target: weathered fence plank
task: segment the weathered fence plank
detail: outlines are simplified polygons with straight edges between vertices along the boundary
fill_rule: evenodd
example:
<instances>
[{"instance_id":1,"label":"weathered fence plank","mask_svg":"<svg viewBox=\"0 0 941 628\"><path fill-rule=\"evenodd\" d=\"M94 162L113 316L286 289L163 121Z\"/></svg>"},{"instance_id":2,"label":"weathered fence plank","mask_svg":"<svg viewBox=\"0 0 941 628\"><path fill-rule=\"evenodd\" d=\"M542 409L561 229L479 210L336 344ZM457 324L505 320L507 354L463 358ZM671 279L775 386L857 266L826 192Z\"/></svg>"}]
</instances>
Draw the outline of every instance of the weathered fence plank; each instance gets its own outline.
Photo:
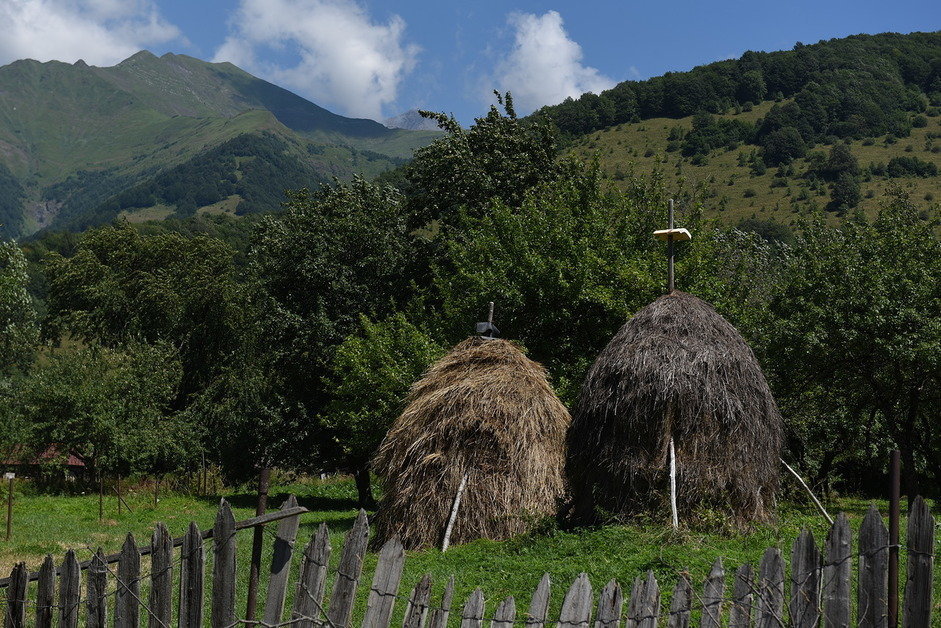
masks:
<instances>
[{"instance_id":1,"label":"weathered fence plank","mask_svg":"<svg viewBox=\"0 0 941 628\"><path fill-rule=\"evenodd\" d=\"M148 628L167 628L172 623L173 540L169 532L163 523L158 523L152 535L150 550L151 558L150 583L150 590L148 602Z\"/></svg>"},{"instance_id":2,"label":"weathered fence plank","mask_svg":"<svg viewBox=\"0 0 941 628\"><path fill-rule=\"evenodd\" d=\"M643 593L644 581L640 575L637 575L634 580L628 605L627 615L625 621L625 628L637 628L638 621L640 610L641 598Z\"/></svg>"},{"instance_id":3,"label":"weathered fence plank","mask_svg":"<svg viewBox=\"0 0 941 628\"><path fill-rule=\"evenodd\" d=\"M935 521L923 499L919 496L914 500L909 516L907 534L908 566L906 581L903 623L903 628L912 628L931 625L933 580L934 534Z\"/></svg>"},{"instance_id":4,"label":"weathered fence plank","mask_svg":"<svg viewBox=\"0 0 941 628\"><path fill-rule=\"evenodd\" d=\"M86 624L88 628L107 628L107 605L106 600L107 578L107 569L101 548L99 548L93 557L87 573L86 616Z\"/></svg>"},{"instance_id":5,"label":"weathered fence plank","mask_svg":"<svg viewBox=\"0 0 941 628\"><path fill-rule=\"evenodd\" d=\"M850 583L852 563L851 532L848 518L844 513L840 513L831 527L827 539L824 564L822 570L822 602L825 628L848 628L850 624Z\"/></svg>"},{"instance_id":6,"label":"weathered fence plank","mask_svg":"<svg viewBox=\"0 0 941 628\"><path fill-rule=\"evenodd\" d=\"M460 628L481 628L483 622L484 602L484 598L481 588L476 588L468 598L463 608Z\"/></svg>"},{"instance_id":7,"label":"weathered fence plank","mask_svg":"<svg viewBox=\"0 0 941 628\"><path fill-rule=\"evenodd\" d=\"M690 624L692 597L692 587L689 579L685 573L681 573L675 587L671 604L667 626L670 628L688 628Z\"/></svg>"},{"instance_id":8,"label":"weathered fence plank","mask_svg":"<svg viewBox=\"0 0 941 628\"><path fill-rule=\"evenodd\" d=\"M389 622L404 568L405 554L403 546L397 537L393 537L384 544L379 553L378 561L368 599L367 608L362 626L364 628L388 628Z\"/></svg>"},{"instance_id":9,"label":"weathered fence plank","mask_svg":"<svg viewBox=\"0 0 941 628\"><path fill-rule=\"evenodd\" d=\"M756 628L779 628L785 625L783 616L784 598L784 565L780 551L776 548L769 548L764 552L759 570L759 601Z\"/></svg>"},{"instance_id":10,"label":"weathered fence plank","mask_svg":"<svg viewBox=\"0 0 941 628\"><path fill-rule=\"evenodd\" d=\"M516 612L515 600L513 596L509 596L501 602L494 614L494 618L491 622L491 628L512 628L513 624L515 620Z\"/></svg>"},{"instance_id":11,"label":"weathered fence plank","mask_svg":"<svg viewBox=\"0 0 941 628\"><path fill-rule=\"evenodd\" d=\"M7 589L7 599L4 622L5 628L22 628L25 624L26 593L29 573L24 562L19 562L13 568L10 575L10 584Z\"/></svg>"},{"instance_id":12,"label":"weathered fence plank","mask_svg":"<svg viewBox=\"0 0 941 628\"><path fill-rule=\"evenodd\" d=\"M272 625L279 623L282 618L291 566L294 546L299 526L299 515L282 519L279 524L275 538L266 601L263 618L265 623ZM297 501L294 495L290 495L280 508L281 512L297 507Z\"/></svg>"},{"instance_id":13,"label":"weathered fence plank","mask_svg":"<svg viewBox=\"0 0 941 628\"><path fill-rule=\"evenodd\" d=\"M403 628L424 628L428 614L432 583L431 574L425 574L413 589L410 595L408 604L403 621Z\"/></svg>"},{"instance_id":14,"label":"weathered fence plank","mask_svg":"<svg viewBox=\"0 0 941 628\"><path fill-rule=\"evenodd\" d=\"M303 618L315 618L322 620L324 616L322 604L327 577L327 572L331 550L328 526L322 522L316 533L311 539L306 547L303 555L293 607L292 618L297 620L296 628L313 628L315 624L312 620Z\"/></svg>"},{"instance_id":15,"label":"weathered fence plank","mask_svg":"<svg viewBox=\"0 0 941 628\"><path fill-rule=\"evenodd\" d=\"M815 627L819 624L820 612L818 601L819 597L820 573L820 553L814 541L812 531L804 529L792 545L791 571L791 597L789 607L791 625L796 628Z\"/></svg>"},{"instance_id":16,"label":"weathered fence plank","mask_svg":"<svg viewBox=\"0 0 941 628\"><path fill-rule=\"evenodd\" d=\"M213 562L212 595L210 620L212 628L226 628L235 621L236 553L235 520L228 501L221 499L213 529Z\"/></svg>"},{"instance_id":17,"label":"weathered fence plank","mask_svg":"<svg viewBox=\"0 0 941 628\"><path fill-rule=\"evenodd\" d=\"M618 628L623 605L623 595L621 587L615 579L611 579L603 589L599 597L594 628Z\"/></svg>"},{"instance_id":18,"label":"weathered fence plank","mask_svg":"<svg viewBox=\"0 0 941 628\"><path fill-rule=\"evenodd\" d=\"M576 579L570 587L563 601L557 628L568 628L585 627L589 625L593 598L591 585L587 574L583 572Z\"/></svg>"},{"instance_id":19,"label":"weathered fence plank","mask_svg":"<svg viewBox=\"0 0 941 628\"><path fill-rule=\"evenodd\" d=\"M39 571L39 575L36 596L35 628L52 628L53 620L53 608L55 601L55 593L56 571L53 559L51 555L47 555Z\"/></svg>"},{"instance_id":20,"label":"weathered fence plank","mask_svg":"<svg viewBox=\"0 0 941 628\"><path fill-rule=\"evenodd\" d=\"M79 619L81 576L81 571L74 551L70 549L66 553L64 561L60 569L60 586L59 597L60 617L59 628L77 628Z\"/></svg>"},{"instance_id":21,"label":"weathered fence plank","mask_svg":"<svg viewBox=\"0 0 941 628\"><path fill-rule=\"evenodd\" d=\"M721 628L722 609L725 587L725 573L720 556L715 562L705 583L703 591L703 611L701 624L702 628Z\"/></svg>"},{"instance_id":22,"label":"weathered fence plank","mask_svg":"<svg viewBox=\"0 0 941 628\"><path fill-rule=\"evenodd\" d=\"M183 541L181 555L180 602L179 608L178 623L179 628L202 628L203 618L204 583L204 551L203 538L198 527L195 522L191 522Z\"/></svg>"},{"instance_id":23,"label":"weathered fence plank","mask_svg":"<svg viewBox=\"0 0 941 628\"><path fill-rule=\"evenodd\" d=\"M862 522L859 533L858 550L857 613L858 628L883 628L887 627L888 555L889 533L875 505L871 505Z\"/></svg>"},{"instance_id":24,"label":"weathered fence plank","mask_svg":"<svg viewBox=\"0 0 941 628\"><path fill-rule=\"evenodd\" d=\"M743 563L736 571L733 582L732 604L730 612L729 628L750 628L751 622L753 595L752 570L750 563Z\"/></svg>"},{"instance_id":25,"label":"weathered fence plank","mask_svg":"<svg viewBox=\"0 0 941 628\"><path fill-rule=\"evenodd\" d=\"M128 534L122 548L121 557L118 564L117 578L115 616L114 628L138 628L139 624L140 595L139 591L140 569L140 554L134 538L132 534Z\"/></svg>"},{"instance_id":26,"label":"weathered fence plank","mask_svg":"<svg viewBox=\"0 0 941 628\"><path fill-rule=\"evenodd\" d=\"M551 589L551 579L548 573L545 573L541 579L539 584L534 592L530 605L526 622L527 628L540 628L544 626L548 611Z\"/></svg>"},{"instance_id":27,"label":"weathered fence plank","mask_svg":"<svg viewBox=\"0 0 941 628\"><path fill-rule=\"evenodd\" d=\"M328 613L328 620L335 628L346 628L349 624L356 592L361 574L363 558L365 554L368 541L369 529L367 517L365 511L361 509L353 526L346 536L330 601Z\"/></svg>"},{"instance_id":28,"label":"weathered fence plank","mask_svg":"<svg viewBox=\"0 0 941 628\"><path fill-rule=\"evenodd\" d=\"M449 579L442 597L441 605L434 610L430 624L430 628L446 628L448 621L453 598L455 580L453 574Z\"/></svg>"},{"instance_id":29,"label":"weathered fence plank","mask_svg":"<svg viewBox=\"0 0 941 628\"><path fill-rule=\"evenodd\" d=\"M658 623L660 598L659 587L654 574L652 570L648 572L646 580L643 587L641 599L638 608L637 624L638 628L656 628Z\"/></svg>"}]
</instances>

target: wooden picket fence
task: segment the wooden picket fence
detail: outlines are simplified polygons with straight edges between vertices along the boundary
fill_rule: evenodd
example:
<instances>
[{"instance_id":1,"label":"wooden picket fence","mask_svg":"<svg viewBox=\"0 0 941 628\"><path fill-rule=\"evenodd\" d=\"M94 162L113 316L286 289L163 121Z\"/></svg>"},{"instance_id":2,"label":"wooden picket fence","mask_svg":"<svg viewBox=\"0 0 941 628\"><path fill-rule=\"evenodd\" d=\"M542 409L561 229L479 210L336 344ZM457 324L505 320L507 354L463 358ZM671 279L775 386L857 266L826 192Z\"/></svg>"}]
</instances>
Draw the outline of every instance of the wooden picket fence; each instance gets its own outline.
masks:
<instances>
[{"instance_id":1,"label":"wooden picket fence","mask_svg":"<svg viewBox=\"0 0 941 628\"><path fill-rule=\"evenodd\" d=\"M157 525L149 546L139 548L130 534L120 554L105 557L99 550L90 561L79 563L72 549L58 568L50 555L35 574L19 563L0 585L6 588L5 627L76 628L82 620L90 628L104 628L112 612L114 628L137 628L144 619L149 628L169 628L175 619L178 628L232 628L245 623L271 628L347 628L351 623L369 536L366 513L361 511L345 539L328 603L324 602L331 551L328 528L322 523L301 556L292 609L285 608L299 518L305 512L291 496L278 512L235 523L229 504L222 500L213 529L202 532L191 522L186 536L172 540L163 524ZM850 523L844 514L836 519L821 550L806 530L792 544L789 577L780 550L767 548L755 573L749 563L736 568L727 594L727 573L719 557L701 587L694 587L687 574L680 572L668 606L661 604L660 587L652 571L635 579L628 598L615 579L605 584L596 600L588 576L583 573L568 587L557 616L549 618L551 579L546 573L534 591L527 613L518 613L513 596L501 601L488 617L483 592L476 588L460 608L452 608L455 581L453 575L433 604L431 575L424 575L407 596L399 593L406 555L397 538L381 547L361 626L369 628L389 628L398 601L403 607L403 628L445 628L450 623L465 628L513 628L514 623L539 628L551 623L560 628L605 628L685 628L697 621L702 628L757 628L848 626L873 627L887 627L889 535L879 512L872 506L861 525L856 553L852 551ZM912 628L931 626L934 543L934 520L924 502L917 498L909 515L906 553L907 565L901 625ZM279 520L262 619L249 622L236 616L236 531ZM207 619L204 540L213 540L213 560ZM173 613L173 571L178 569L177 613ZM150 555L150 574L140 575L143 555ZM851 597L851 581L857 571L855 613ZM142 600L141 582L149 582L149 594ZM38 581L30 600L30 581ZM182 547L175 560L174 547ZM86 572L83 596L82 571Z\"/></svg>"}]
</instances>

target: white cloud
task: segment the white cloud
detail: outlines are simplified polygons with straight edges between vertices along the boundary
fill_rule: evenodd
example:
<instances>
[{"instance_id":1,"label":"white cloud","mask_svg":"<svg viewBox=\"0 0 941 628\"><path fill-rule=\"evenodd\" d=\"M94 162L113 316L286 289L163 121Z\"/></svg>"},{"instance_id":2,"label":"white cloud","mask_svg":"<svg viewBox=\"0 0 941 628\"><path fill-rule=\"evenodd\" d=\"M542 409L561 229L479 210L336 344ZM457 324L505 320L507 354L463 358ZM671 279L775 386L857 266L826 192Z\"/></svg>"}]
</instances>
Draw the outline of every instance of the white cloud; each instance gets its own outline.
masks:
<instances>
[{"instance_id":1,"label":"white cloud","mask_svg":"<svg viewBox=\"0 0 941 628\"><path fill-rule=\"evenodd\" d=\"M588 91L596 93L611 87L616 83L595 69L582 64L582 50L578 43L569 38L559 12L549 11L541 16L525 13L514 13L509 16L508 21L515 30L515 43L508 55L497 65L496 80L502 90L511 92L518 109L522 112L528 112L544 105L559 103L568 97L577 97Z\"/></svg>"},{"instance_id":2,"label":"white cloud","mask_svg":"<svg viewBox=\"0 0 941 628\"><path fill-rule=\"evenodd\" d=\"M112 65L149 46L182 38L179 29L165 20L151 0L0 0L0 22L2 29L0 40L0 63L7 63L17 59L30 58L42 61L56 60L73 62L81 58L93 65Z\"/></svg>"},{"instance_id":3,"label":"white cloud","mask_svg":"<svg viewBox=\"0 0 941 628\"><path fill-rule=\"evenodd\" d=\"M214 56L214 61L229 61L272 82L283 85L320 104L351 116L381 119L383 105L395 102L400 81L413 69L419 48L404 41L405 21L394 15L384 24L374 22L362 7L350 0L242 0L230 23L230 34ZM271 59L285 56L285 52L295 58L288 64Z\"/></svg>"}]
</instances>

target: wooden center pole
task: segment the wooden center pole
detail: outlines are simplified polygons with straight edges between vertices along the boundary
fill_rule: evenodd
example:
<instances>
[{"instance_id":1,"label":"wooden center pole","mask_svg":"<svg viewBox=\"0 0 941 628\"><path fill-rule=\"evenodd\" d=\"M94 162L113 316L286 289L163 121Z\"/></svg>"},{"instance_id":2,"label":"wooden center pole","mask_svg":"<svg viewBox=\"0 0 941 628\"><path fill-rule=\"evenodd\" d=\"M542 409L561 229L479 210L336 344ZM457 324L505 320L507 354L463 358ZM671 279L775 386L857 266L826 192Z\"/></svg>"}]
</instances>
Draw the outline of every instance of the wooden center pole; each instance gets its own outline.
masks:
<instances>
[{"instance_id":1,"label":"wooden center pole","mask_svg":"<svg viewBox=\"0 0 941 628\"><path fill-rule=\"evenodd\" d=\"M668 246L668 293L672 293L675 289L674 264L674 244L673 235L671 234L667 238ZM668 227L670 230L674 229L674 201L671 197L669 201L669 214Z\"/></svg>"}]
</instances>

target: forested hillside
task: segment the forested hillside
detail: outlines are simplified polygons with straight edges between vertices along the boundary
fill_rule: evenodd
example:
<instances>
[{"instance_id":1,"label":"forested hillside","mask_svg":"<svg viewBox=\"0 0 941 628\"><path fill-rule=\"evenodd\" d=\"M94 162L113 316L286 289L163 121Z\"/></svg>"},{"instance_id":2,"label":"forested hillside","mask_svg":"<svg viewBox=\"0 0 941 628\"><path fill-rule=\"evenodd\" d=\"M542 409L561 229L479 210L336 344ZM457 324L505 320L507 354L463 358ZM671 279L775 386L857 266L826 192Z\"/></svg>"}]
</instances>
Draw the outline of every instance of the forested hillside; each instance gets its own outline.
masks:
<instances>
[{"instance_id":1,"label":"forested hillside","mask_svg":"<svg viewBox=\"0 0 941 628\"><path fill-rule=\"evenodd\" d=\"M796 44L793 50L769 53L747 52L738 59L718 62L644 81L628 81L597 95L589 93L537 112L550 118L580 155L597 154L606 170L616 177L636 168L643 172L660 171L677 194L702 184L710 189L709 212L732 220L773 218L784 223L810 205L843 213L859 205L871 213L888 183L901 183L925 209L936 210L941 160L939 112L941 105L941 33L860 35L808 45ZM826 165L833 150L845 155L843 144L850 148L847 165Z\"/></svg>"}]
</instances>

